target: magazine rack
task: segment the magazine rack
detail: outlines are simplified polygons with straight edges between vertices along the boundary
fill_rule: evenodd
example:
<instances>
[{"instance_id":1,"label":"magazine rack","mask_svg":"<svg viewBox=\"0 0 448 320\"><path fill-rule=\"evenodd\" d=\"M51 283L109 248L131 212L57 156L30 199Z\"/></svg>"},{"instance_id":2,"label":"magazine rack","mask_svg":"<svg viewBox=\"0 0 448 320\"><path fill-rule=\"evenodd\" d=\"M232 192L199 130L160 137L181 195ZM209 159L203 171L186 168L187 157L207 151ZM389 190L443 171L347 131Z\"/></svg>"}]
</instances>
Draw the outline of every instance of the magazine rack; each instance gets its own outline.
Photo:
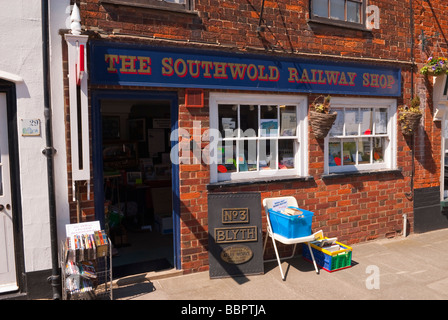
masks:
<instances>
[{"instance_id":1,"label":"magazine rack","mask_svg":"<svg viewBox=\"0 0 448 320\"><path fill-rule=\"evenodd\" d=\"M112 257L111 252L112 246L110 241L107 237L107 244L101 247L70 249L67 241L61 243L61 250L60 261L62 284L62 300L113 300L112 285Z\"/></svg>"}]
</instances>

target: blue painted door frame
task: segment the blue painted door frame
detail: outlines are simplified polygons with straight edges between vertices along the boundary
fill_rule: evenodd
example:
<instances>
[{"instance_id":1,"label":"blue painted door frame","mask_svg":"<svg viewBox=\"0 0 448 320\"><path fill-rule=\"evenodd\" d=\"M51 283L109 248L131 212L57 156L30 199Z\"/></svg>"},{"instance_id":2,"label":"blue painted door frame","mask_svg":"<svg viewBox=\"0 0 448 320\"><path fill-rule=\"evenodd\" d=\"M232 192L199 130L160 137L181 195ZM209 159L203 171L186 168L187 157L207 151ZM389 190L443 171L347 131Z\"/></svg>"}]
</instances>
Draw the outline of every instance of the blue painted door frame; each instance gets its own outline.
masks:
<instances>
[{"instance_id":1,"label":"blue painted door frame","mask_svg":"<svg viewBox=\"0 0 448 320\"><path fill-rule=\"evenodd\" d=\"M148 100L164 100L170 102L171 128L171 132L178 129L178 99L177 92L156 92L144 91L122 90L91 90L92 130L92 148L93 168L94 192L95 218L100 221L102 227L104 228L104 188L103 183L102 130L101 100L107 99ZM180 210L179 187L179 163L178 159L172 159L172 188L173 210L173 246L175 269L181 269L180 258ZM179 142L175 141L171 141L171 149Z\"/></svg>"}]
</instances>

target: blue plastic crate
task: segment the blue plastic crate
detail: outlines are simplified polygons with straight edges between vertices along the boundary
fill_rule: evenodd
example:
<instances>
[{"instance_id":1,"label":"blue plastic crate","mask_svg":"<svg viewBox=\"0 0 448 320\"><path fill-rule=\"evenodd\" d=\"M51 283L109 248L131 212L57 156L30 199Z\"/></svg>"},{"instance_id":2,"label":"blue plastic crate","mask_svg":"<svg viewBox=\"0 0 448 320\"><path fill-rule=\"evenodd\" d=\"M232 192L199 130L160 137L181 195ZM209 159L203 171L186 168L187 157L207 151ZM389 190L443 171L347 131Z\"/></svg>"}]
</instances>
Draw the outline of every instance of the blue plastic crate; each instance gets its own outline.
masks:
<instances>
[{"instance_id":1,"label":"blue plastic crate","mask_svg":"<svg viewBox=\"0 0 448 320\"><path fill-rule=\"evenodd\" d=\"M314 213L300 208L294 208L302 211L302 217L297 215L286 215L280 212L269 209L269 213L271 226L274 233L284 236L286 238L295 238L307 236L311 235L311 231L312 219Z\"/></svg>"}]
</instances>

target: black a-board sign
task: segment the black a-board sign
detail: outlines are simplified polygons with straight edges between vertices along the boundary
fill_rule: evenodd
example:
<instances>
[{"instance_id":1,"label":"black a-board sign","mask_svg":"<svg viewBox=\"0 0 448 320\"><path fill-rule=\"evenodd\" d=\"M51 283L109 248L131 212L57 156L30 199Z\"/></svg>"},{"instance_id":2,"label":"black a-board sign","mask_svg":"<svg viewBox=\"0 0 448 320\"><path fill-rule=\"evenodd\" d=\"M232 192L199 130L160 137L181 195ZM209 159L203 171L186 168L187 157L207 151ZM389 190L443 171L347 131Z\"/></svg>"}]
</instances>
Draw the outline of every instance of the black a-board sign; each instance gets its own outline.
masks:
<instances>
[{"instance_id":1,"label":"black a-board sign","mask_svg":"<svg viewBox=\"0 0 448 320\"><path fill-rule=\"evenodd\" d=\"M209 241L209 270L210 278L218 278L245 275L264 274L262 235L261 208L261 197L260 193L250 192L244 193L212 193L208 194L208 219Z\"/></svg>"}]
</instances>

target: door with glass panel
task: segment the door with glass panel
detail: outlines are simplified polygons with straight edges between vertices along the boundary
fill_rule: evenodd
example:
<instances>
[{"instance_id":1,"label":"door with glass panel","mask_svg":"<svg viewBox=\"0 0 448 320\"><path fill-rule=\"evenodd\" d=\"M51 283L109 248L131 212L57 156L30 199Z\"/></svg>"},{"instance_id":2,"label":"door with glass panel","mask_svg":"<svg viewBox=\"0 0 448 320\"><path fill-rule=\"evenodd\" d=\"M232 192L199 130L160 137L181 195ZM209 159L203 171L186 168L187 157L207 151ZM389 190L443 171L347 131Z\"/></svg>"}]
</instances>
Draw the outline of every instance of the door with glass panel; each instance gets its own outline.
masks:
<instances>
[{"instance_id":1,"label":"door with glass panel","mask_svg":"<svg viewBox=\"0 0 448 320\"><path fill-rule=\"evenodd\" d=\"M7 105L6 93L0 93L0 293L16 290L17 286L15 258L13 226L13 211L11 197L11 189L10 170L8 140Z\"/></svg>"}]
</instances>

